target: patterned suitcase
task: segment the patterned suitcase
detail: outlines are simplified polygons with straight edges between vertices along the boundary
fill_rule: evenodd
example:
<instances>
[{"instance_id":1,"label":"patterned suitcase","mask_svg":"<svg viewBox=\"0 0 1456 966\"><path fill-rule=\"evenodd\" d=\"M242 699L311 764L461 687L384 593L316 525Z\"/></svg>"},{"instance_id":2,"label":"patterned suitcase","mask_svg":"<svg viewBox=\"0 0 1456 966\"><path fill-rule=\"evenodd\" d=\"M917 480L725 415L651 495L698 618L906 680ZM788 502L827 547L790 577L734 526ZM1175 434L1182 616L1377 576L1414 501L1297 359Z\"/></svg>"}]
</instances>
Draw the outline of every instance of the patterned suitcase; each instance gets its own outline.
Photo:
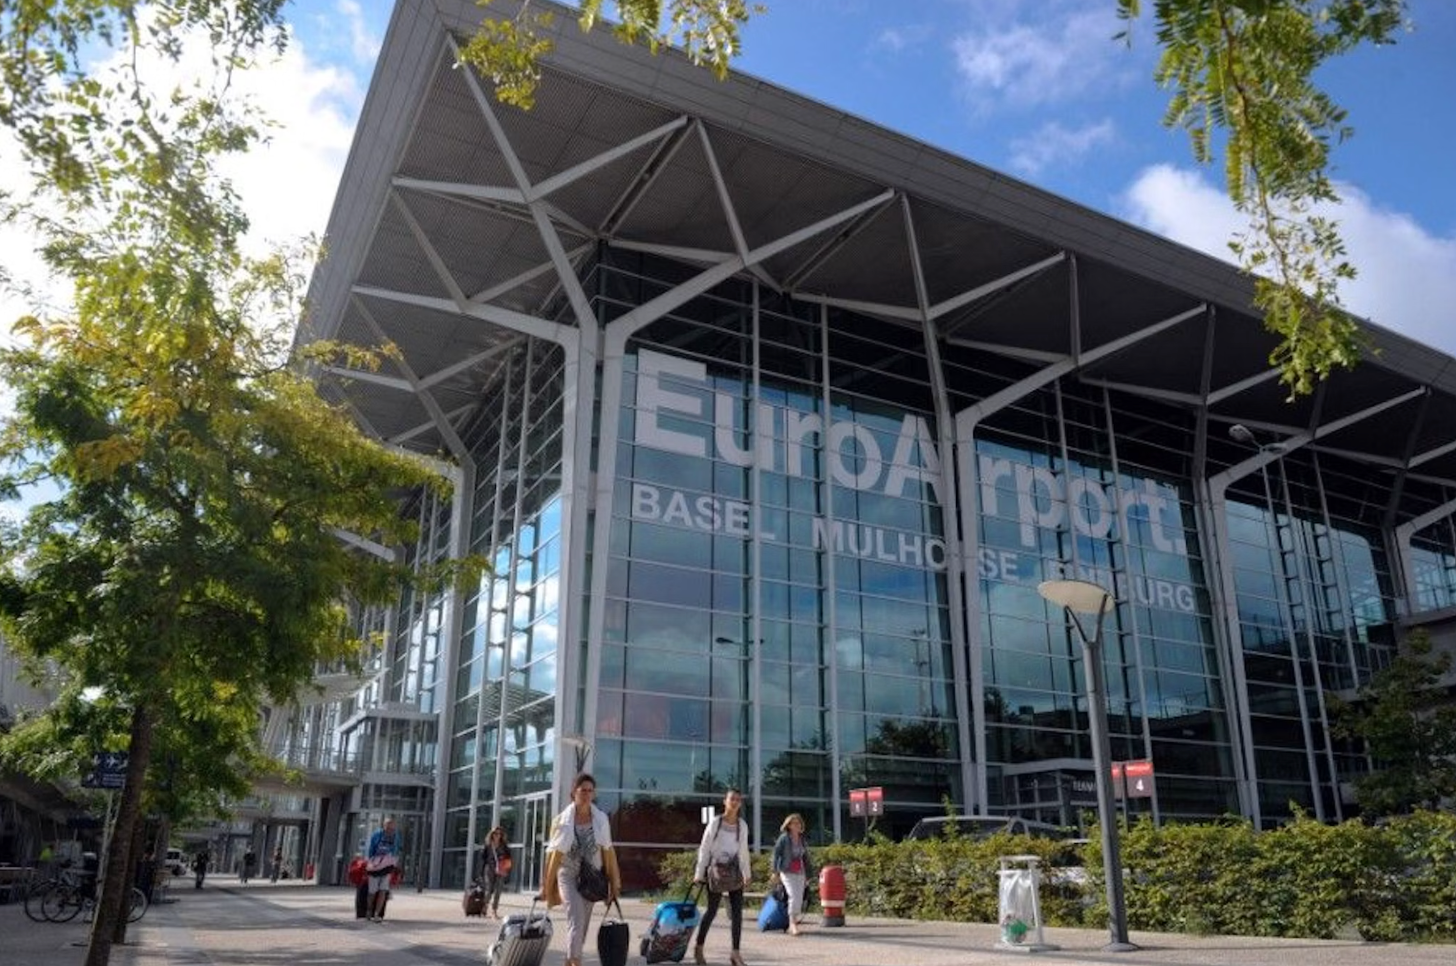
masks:
<instances>
[{"instance_id":1,"label":"patterned suitcase","mask_svg":"<svg viewBox=\"0 0 1456 966\"><path fill-rule=\"evenodd\" d=\"M667 962L682 962L700 918L694 887L690 886L683 900L662 902L657 905L651 925L640 943L640 951L648 964Z\"/></svg>"},{"instance_id":2,"label":"patterned suitcase","mask_svg":"<svg viewBox=\"0 0 1456 966\"><path fill-rule=\"evenodd\" d=\"M552 938L552 922L547 913L536 914L536 901L534 900L527 915L510 915L502 925L497 939L488 949L486 959L487 966L540 966Z\"/></svg>"}]
</instances>

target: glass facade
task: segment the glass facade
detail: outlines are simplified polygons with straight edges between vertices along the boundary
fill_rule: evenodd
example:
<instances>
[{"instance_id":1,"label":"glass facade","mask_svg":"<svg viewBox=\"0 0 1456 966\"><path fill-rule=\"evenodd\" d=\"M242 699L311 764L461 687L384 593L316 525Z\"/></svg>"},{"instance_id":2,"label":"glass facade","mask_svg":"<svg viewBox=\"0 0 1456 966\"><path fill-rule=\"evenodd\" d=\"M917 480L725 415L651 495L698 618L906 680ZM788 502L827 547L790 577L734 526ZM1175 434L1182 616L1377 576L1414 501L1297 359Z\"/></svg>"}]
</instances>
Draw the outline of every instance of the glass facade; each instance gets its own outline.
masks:
<instances>
[{"instance_id":1,"label":"glass facade","mask_svg":"<svg viewBox=\"0 0 1456 966\"><path fill-rule=\"evenodd\" d=\"M1114 592L1102 654L1113 760L1152 760L1156 794L1127 804L1164 822L1250 813L1266 826L1289 817L1291 803L1333 821L1347 815L1343 785L1367 766L1359 750L1332 739L1325 694L1351 690L1389 659L1399 613L1450 606L1456 590L1456 532L1446 520L1410 536L1411 603L1401 602L1379 481L1341 455L1296 449L1230 479L1222 501L1204 483L1267 450L1202 427L1198 412L1066 378L1024 382L1035 368L953 345L927 353L922 329L784 297L743 278L724 282L634 332L619 358L584 383L559 346L523 338L488 389L477 423L464 436L476 468L468 501L420 495L420 563L448 555L452 514L469 508L468 549L492 564L471 592L409 599L382 622L378 677L345 728L345 751L392 773L365 787L351 828L365 830L387 811L400 813L411 836L438 843L441 884L458 886L488 828L504 825L529 889L561 784L580 763L593 769L631 880L649 882L655 855L697 841L701 811L734 785L748 795L756 844L767 846L787 812L803 812L817 841L857 838L866 828L847 811L848 791L870 785L885 790L879 830L893 836L948 807L1076 826L1095 808L1083 647L1060 610L1038 595L1040 580L1076 576ZM666 260L604 249L584 277L598 321L605 326L681 281L685 269ZM594 409L585 539L572 547L567 398ZM1436 508L1450 499L1441 488L1410 481L1401 499ZM436 803L397 776L434 772ZM563 626L563 600L578 594L580 628ZM991 397L1004 400L964 430L963 415Z\"/></svg>"}]
</instances>

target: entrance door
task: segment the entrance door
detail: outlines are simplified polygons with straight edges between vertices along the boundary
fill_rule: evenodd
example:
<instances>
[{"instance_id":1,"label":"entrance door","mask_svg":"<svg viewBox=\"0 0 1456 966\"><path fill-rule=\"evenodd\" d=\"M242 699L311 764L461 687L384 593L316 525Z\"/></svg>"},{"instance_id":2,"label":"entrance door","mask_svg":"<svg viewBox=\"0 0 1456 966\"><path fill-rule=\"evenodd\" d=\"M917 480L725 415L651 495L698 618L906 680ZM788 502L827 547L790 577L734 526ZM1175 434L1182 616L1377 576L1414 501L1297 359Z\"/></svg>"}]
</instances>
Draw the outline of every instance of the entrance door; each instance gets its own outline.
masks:
<instances>
[{"instance_id":1,"label":"entrance door","mask_svg":"<svg viewBox=\"0 0 1456 966\"><path fill-rule=\"evenodd\" d=\"M545 850L553 817L549 792L519 799L521 819L520 831L521 875L519 881L520 887L534 894L540 892L545 865Z\"/></svg>"}]
</instances>

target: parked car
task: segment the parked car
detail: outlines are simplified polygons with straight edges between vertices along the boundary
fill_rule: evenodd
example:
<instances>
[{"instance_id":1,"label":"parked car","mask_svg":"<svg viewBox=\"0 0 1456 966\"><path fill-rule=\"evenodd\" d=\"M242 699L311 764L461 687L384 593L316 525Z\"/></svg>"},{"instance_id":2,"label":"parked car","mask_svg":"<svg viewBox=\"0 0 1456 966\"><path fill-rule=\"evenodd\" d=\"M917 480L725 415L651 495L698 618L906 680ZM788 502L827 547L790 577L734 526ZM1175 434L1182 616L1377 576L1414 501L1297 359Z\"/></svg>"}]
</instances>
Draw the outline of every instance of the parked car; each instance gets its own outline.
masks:
<instances>
[{"instance_id":1,"label":"parked car","mask_svg":"<svg viewBox=\"0 0 1456 966\"><path fill-rule=\"evenodd\" d=\"M907 839L926 839L946 834L947 829L953 826L957 834L974 838L985 838L1000 833L1016 835L1034 835L1048 838L1061 839L1075 835L1076 831L1045 823L1016 816L1000 815L961 815L957 816L934 816L920 819L907 835Z\"/></svg>"},{"instance_id":2,"label":"parked car","mask_svg":"<svg viewBox=\"0 0 1456 966\"><path fill-rule=\"evenodd\" d=\"M180 848L168 848L165 853L164 866L172 875L177 876L186 874L188 866L188 860Z\"/></svg>"}]
</instances>

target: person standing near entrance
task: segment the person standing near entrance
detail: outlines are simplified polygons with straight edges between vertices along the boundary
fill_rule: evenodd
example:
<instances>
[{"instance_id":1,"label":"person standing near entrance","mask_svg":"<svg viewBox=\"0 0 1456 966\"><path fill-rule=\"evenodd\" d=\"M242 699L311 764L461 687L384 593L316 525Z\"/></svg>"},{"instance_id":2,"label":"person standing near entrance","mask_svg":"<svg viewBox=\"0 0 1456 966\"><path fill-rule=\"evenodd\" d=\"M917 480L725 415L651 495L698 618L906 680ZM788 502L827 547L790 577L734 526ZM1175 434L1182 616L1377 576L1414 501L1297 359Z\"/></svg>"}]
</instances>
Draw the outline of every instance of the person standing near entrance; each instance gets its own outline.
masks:
<instances>
[{"instance_id":1,"label":"person standing near entrance","mask_svg":"<svg viewBox=\"0 0 1456 966\"><path fill-rule=\"evenodd\" d=\"M246 884L248 880L254 873L254 869L256 862L256 857L253 850L250 846L244 853L240 873L240 879L241 883Z\"/></svg>"},{"instance_id":2,"label":"person standing near entrance","mask_svg":"<svg viewBox=\"0 0 1456 966\"><path fill-rule=\"evenodd\" d=\"M384 907L389 897L392 877L400 865L400 838L394 818L388 817L383 821L382 826L371 835L366 852L366 870L369 877L368 890L369 903L368 910L370 922L382 923Z\"/></svg>"},{"instance_id":3,"label":"person standing near entrance","mask_svg":"<svg viewBox=\"0 0 1456 966\"><path fill-rule=\"evenodd\" d=\"M278 881L282 869L283 857L283 851L280 845L275 847L272 856L271 881L275 883Z\"/></svg>"},{"instance_id":4,"label":"person standing near entrance","mask_svg":"<svg viewBox=\"0 0 1456 966\"><path fill-rule=\"evenodd\" d=\"M209 854L206 848L202 848L195 854L192 865L195 876L195 889L201 889L209 866L210 858Z\"/></svg>"},{"instance_id":5,"label":"person standing near entrance","mask_svg":"<svg viewBox=\"0 0 1456 966\"><path fill-rule=\"evenodd\" d=\"M589 863L606 874L607 886L605 901L611 903L620 893L620 873L612 842L608 816L593 804L596 786L593 776L583 773L576 777L572 789L572 803L554 821L547 847L547 860L542 893L548 908L564 903L567 907L567 952L565 966L581 966L583 948L594 903L582 896L576 887L583 863Z\"/></svg>"},{"instance_id":6,"label":"person standing near entrance","mask_svg":"<svg viewBox=\"0 0 1456 966\"><path fill-rule=\"evenodd\" d=\"M727 894L729 903L731 949L729 966L745 966L740 951L742 928L743 894L750 877L749 826L741 816L742 796L738 789L730 787L725 794L722 813L708 824L699 847L695 871L695 883L706 883L708 894L707 908L699 926L694 949L695 964L702 966L707 963L704 951L704 942L709 928L717 915L723 894Z\"/></svg>"}]
</instances>

